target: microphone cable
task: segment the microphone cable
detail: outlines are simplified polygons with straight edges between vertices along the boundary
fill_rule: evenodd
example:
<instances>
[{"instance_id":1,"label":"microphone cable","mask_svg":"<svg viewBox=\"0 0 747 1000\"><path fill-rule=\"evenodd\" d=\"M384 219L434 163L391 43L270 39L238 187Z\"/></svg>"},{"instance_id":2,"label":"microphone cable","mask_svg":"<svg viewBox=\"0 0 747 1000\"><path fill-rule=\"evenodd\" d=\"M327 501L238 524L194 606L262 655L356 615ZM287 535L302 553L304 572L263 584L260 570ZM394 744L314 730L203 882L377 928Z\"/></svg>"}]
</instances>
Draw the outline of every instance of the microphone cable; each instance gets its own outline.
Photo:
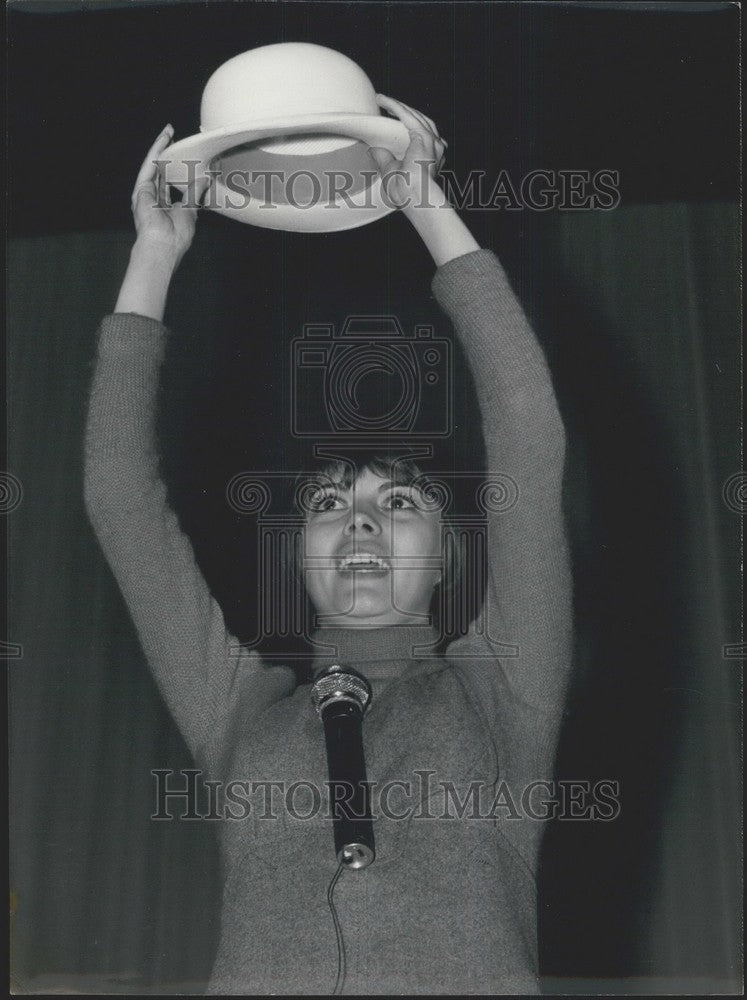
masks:
<instances>
[{"instance_id":1,"label":"microphone cable","mask_svg":"<svg viewBox=\"0 0 747 1000\"><path fill-rule=\"evenodd\" d=\"M327 893L327 900L332 917L336 933L338 957L338 966L336 983L332 995L340 995L344 986L346 974L346 959L344 941L342 930L335 906L333 897L334 889L339 879L344 867L342 860L338 865L337 869L329 885Z\"/></svg>"}]
</instances>

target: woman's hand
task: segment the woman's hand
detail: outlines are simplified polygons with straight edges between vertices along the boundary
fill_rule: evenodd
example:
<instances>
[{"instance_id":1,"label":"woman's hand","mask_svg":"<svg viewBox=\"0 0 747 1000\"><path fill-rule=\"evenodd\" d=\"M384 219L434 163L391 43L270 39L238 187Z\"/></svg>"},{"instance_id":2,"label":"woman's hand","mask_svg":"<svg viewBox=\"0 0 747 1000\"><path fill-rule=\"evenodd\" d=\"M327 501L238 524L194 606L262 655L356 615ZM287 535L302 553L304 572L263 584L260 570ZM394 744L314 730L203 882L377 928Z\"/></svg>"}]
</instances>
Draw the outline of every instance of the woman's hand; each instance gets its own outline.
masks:
<instances>
[{"instance_id":1,"label":"woman's hand","mask_svg":"<svg viewBox=\"0 0 747 1000\"><path fill-rule=\"evenodd\" d=\"M388 150L375 147L369 148L382 176L383 198L395 207L400 208L423 240L438 268L455 258L479 249L479 245L450 204L436 177L444 162L444 154L447 144L439 135L434 122L428 117L389 97L377 94L377 103L396 117L408 128L410 142L403 158L399 160Z\"/></svg>"},{"instance_id":2,"label":"woman's hand","mask_svg":"<svg viewBox=\"0 0 747 1000\"><path fill-rule=\"evenodd\" d=\"M435 179L443 164L447 144L440 136L433 120L395 99L379 94L376 99L379 106L400 120L407 129L410 136L410 142L403 158L399 161L390 150L378 147L371 147L370 151L381 173L384 198L395 207L402 209L426 207L430 204L429 194L440 190Z\"/></svg>"},{"instance_id":3,"label":"woman's hand","mask_svg":"<svg viewBox=\"0 0 747 1000\"><path fill-rule=\"evenodd\" d=\"M132 194L131 204L137 235L137 243L143 247L153 248L166 255L175 268L191 245L194 235L199 202L208 185L210 178L206 176L195 178L184 193L182 201L172 204L169 189L164 179L163 165L156 162L169 145L173 137L173 128L169 124L154 142L147 154L138 174Z\"/></svg>"},{"instance_id":4,"label":"woman's hand","mask_svg":"<svg viewBox=\"0 0 747 1000\"><path fill-rule=\"evenodd\" d=\"M137 238L131 252L129 265L114 310L118 313L132 313L162 321L170 282L174 272L193 240L196 225L197 207L209 183L209 176L198 177L189 185L180 202L172 204L162 170L156 162L172 140L173 129L168 125L149 150L138 174L132 194L131 204L137 233Z\"/></svg>"}]
</instances>

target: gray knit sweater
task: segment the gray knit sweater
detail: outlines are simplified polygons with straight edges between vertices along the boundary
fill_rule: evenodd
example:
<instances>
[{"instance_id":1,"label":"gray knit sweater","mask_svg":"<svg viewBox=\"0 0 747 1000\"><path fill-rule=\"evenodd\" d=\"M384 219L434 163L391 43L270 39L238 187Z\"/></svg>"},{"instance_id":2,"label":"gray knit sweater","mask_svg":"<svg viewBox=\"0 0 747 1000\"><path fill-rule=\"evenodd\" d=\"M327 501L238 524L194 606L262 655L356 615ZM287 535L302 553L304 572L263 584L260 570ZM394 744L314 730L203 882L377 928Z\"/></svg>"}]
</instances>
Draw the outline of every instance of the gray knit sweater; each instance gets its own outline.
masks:
<instances>
[{"instance_id":1,"label":"gray knit sweater","mask_svg":"<svg viewBox=\"0 0 747 1000\"><path fill-rule=\"evenodd\" d=\"M565 437L544 356L493 252L480 250L449 261L434 275L433 292L452 322L472 367L484 425L489 470L513 477L519 497L512 509L488 515L489 578L484 611L468 635L452 643L440 658L427 650L437 636L426 628L324 629L317 636L335 656L317 653L315 669L340 659L368 676L375 695L364 721L364 743L375 819L376 861L363 871L344 870L333 892L346 959L345 994L537 993L536 869L543 824L512 809L529 783L551 778L571 654L571 581L561 505ZM297 685L291 668L263 662L255 650L240 653L195 562L193 552L165 498L154 435L158 380L168 330L162 324L135 314L114 314L103 319L91 396L86 443L86 504L92 524L127 603L158 686L199 765L214 779L233 785L232 815L219 825L224 874L221 937L209 993L330 994L338 971L338 944L326 893L336 870L330 820L312 792L327 780L323 733L305 685Z\"/></svg>"}]
</instances>

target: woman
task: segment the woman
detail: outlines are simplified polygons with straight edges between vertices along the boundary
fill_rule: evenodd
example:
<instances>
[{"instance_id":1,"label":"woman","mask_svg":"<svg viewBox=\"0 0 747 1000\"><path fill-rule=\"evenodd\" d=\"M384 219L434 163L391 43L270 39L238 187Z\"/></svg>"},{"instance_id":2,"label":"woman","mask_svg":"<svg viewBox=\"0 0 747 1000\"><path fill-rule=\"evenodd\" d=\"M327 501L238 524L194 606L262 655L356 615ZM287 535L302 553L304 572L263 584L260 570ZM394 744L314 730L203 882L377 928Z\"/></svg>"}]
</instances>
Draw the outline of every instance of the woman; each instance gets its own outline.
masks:
<instances>
[{"instance_id":1,"label":"woman","mask_svg":"<svg viewBox=\"0 0 747 1000\"><path fill-rule=\"evenodd\" d=\"M152 162L172 141L167 128L147 154L132 195L137 236L114 314L103 320L91 397L86 448L86 497L89 516L124 595L160 690L198 763L212 779L264 790L267 808L241 808L237 785L232 806L241 819L220 824L224 874L221 939L209 993L537 993L536 874L542 823L514 808L528 784L551 779L571 649L569 564L561 509L564 433L544 356L493 252L479 248L435 181L444 146L431 119L383 95L379 105L405 123L412 141L401 163L383 149L372 151L391 198L417 229L436 265L433 292L456 329L473 372L483 419L489 470L513 477L519 500L510 510L491 515L488 537L489 577L483 611L471 631L435 656L436 634L427 617L433 593L443 574L437 511L400 471L379 464L317 481L306 511L304 583L324 626L313 639L368 679L374 694L363 724L368 778L374 785L376 860L362 871L337 870L328 817L309 803L328 778L322 730L305 686L288 666L264 664L256 651L237 651L167 501L154 448L154 416L159 368L167 332L162 322L170 278L192 239L200 190L196 184L183 205L166 203ZM314 672L331 663L331 655L318 653Z\"/></svg>"}]
</instances>

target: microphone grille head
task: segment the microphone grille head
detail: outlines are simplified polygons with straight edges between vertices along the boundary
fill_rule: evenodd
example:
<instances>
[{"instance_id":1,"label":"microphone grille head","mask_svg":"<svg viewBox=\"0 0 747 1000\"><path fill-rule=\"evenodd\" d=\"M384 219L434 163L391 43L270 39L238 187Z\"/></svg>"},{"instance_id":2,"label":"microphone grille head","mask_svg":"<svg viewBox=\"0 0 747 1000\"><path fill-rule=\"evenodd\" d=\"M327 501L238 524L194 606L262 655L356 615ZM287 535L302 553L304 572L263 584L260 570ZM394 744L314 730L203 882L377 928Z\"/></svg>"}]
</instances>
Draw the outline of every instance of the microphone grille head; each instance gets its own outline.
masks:
<instances>
[{"instance_id":1,"label":"microphone grille head","mask_svg":"<svg viewBox=\"0 0 747 1000\"><path fill-rule=\"evenodd\" d=\"M344 700L353 701L363 711L369 703L371 696L371 688L366 679L356 672L338 665L333 665L324 671L317 679L312 686L311 695L312 704L320 716L324 706L333 700Z\"/></svg>"}]
</instances>

